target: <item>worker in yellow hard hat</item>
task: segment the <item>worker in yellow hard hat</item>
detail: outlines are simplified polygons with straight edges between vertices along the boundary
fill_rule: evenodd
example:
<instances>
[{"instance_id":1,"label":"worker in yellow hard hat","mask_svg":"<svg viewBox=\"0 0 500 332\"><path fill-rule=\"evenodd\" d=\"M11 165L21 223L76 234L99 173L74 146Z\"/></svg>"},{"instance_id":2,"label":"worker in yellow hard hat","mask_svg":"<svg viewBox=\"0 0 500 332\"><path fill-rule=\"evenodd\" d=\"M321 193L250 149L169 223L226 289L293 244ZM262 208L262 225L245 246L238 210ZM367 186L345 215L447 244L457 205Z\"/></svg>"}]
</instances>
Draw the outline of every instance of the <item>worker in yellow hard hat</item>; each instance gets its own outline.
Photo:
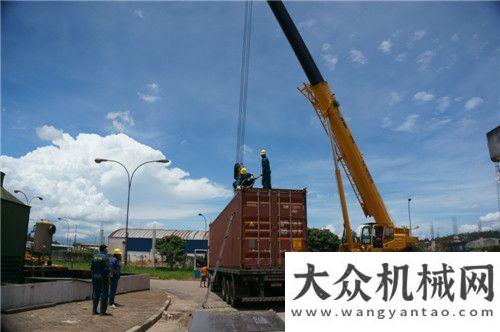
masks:
<instances>
[{"instance_id":1,"label":"worker in yellow hard hat","mask_svg":"<svg viewBox=\"0 0 500 332\"><path fill-rule=\"evenodd\" d=\"M113 256L110 261L110 274L111 278L110 287L109 300L109 304L112 308L116 308L115 298L118 282L120 278L121 274L121 270L120 263L122 254L121 249L117 248L113 250Z\"/></svg>"},{"instance_id":2,"label":"worker in yellow hard hat","mask_svg":"<svg viewBox=\"0 0 500 332\"><path fill-rule=\"evenodd\" d=\"M263 189L272 189L271 182L271 172L269 159L267 157L267 153L265 149L262 149L260 153L261 157L262 173L262 183Z\"/></svg>"},{"instance_id":3,"label":"worker in yellow hard hat","mask_svg":"<svg viewBox=\"0 0 500 332\"><path fill-rule=\"evenodd\" d=\"M255 179L252 174L248 172L246 168L242 166L240 170L239 178L235 181L234 186L235 189L246 188L250 188L252 187L255 180Z\"/></svg>"}]
</instances>

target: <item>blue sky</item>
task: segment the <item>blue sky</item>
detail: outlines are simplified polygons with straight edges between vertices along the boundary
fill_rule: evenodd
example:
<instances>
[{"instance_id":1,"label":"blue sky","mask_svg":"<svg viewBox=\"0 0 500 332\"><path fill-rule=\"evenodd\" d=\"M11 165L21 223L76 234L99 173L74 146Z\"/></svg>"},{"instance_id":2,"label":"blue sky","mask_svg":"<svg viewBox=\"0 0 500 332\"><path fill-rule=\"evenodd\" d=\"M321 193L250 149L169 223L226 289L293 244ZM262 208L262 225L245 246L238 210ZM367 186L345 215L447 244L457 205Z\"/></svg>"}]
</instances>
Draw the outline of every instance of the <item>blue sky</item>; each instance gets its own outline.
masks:
<instances>
[{"instance_id":1,"label":"blue sky","mask_svg":"<svg viewBox=\"0 0 500 332\"><path fill-rule=\"evenodd\" d=\"M90 238L100 217L87 212L105 204L110 214L103 217L108 231L123 224L126 191L122 171L111 166L92 165L91 160L97 151L109 158L122 157L130 168L148 156L165 156L173 161L168 174L176 179L178 191L168 191L144 170L138 174L132 197L131 226L147 226L155 221L167 228L202 228L197 212L203 209L212 220L229 199L235 150L244 4L240 2L140 2L2 3L2 168L8 170L6 185L44 194L49 199L34 206L32 216L54 218L64 213L88 232L81 235ZM500 59L500 6L498 2L377 3L323 2L291 2L286 4L317 64L339 100L343 112L395 222L402 225L407 222L407 196L412 197L413 223L421 225L420 235L428 235L430 222L440 234L451 233L451 217L456 216L462 231L473 230L481 216L485 227L498 227L494 168L488 156L485 133L499 124ZM250 171L259 173L259 150L264 147L269 151L275 188L309 188L309 225L340 229L340 213L328 142L307 100L296 89L306 78L266 3L254 3L247 116L246 163ZM79 178L95 204L57 199L56 183L64 183L75 192L81 189L74 179ZM365 221L352 193L348 189L349 211L355 225ZM79 167L71 157L83 155L82 148L87 154ZM47 161L47 150L61 162ZM189 190L200 193L199 197L184 195ZM127 143L134 146L135 156L127 150ZM78 197L78 193L70 192L67 197ZM203 182L210 189L203 193Z\"/></svg>"}]
</instances>

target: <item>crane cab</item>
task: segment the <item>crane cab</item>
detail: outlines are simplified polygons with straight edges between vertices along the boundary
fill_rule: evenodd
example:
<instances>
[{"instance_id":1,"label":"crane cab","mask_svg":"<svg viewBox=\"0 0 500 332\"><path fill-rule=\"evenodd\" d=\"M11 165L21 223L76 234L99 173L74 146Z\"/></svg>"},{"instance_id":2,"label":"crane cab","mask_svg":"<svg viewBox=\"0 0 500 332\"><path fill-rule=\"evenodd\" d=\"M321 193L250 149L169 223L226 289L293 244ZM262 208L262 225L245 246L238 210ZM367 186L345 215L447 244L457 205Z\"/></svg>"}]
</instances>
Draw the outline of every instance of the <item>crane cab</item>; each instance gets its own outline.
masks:
<instances>
[{"instance_id":1,"label":"crane cab","mask_svg":"<svg viewBox=\"0 0 500 332\"><path fill-rule=\"evenodd\" d=\"M359 236L361 245L375 249L382 249L388 246L388 243L394 240L394 227L375 223L367 223L362 225Z\"/></svg>"}]
</instances>

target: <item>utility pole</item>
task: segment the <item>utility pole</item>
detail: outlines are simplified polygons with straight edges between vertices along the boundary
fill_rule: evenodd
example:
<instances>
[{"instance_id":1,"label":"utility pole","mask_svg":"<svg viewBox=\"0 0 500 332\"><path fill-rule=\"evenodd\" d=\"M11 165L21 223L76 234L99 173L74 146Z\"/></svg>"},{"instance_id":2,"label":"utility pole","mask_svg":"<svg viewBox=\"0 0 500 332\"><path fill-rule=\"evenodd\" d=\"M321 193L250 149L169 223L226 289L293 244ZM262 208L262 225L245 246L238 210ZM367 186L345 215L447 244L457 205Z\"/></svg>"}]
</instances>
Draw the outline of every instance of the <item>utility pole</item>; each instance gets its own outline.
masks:
<instances>
[{"instance_id":1,"label":"utility pole","mask_svg":"<svg viewBox=\"0 0 500 332\"><path fill-rule=\"evenodd\" d=\"M156 223L154 223L153 226L152 243L152 267L155 268L156 266L156 259L155 261L156 255Z\"/></svg>"},{"instance_id":2,"label":"utility pole","mask_svg":"<svg viewBox=\"0 0 500 332\"><path fill-rule=\"evenodd\" d=\"M495 169L496 167L496 178L497 196L497 212L500 212L500 171L499 162L496 162Z\"/></svg>"},{"instance_id":3,"label":"utility pole","mask_svg":"<svg viewBox=\"0 0 500 332\"><path fill-rule=\"evenodd\" d=\"M103 245L104 243L104 234L103 225L103 221L101 221L100 226L99 241L99 245Z\"/></svg>"},{"instance_id":4,"label":"utility pole","mask_svg":"<svg viewBox=\"0 0 500 332\"><path fill-rule=\"evenodd\" d=\"M409 235L411 236L412 225L411 222L410 204L410 203L412 199L410 198L408 198L408 210L409 226Z\"/></svg>"}]
</instances>

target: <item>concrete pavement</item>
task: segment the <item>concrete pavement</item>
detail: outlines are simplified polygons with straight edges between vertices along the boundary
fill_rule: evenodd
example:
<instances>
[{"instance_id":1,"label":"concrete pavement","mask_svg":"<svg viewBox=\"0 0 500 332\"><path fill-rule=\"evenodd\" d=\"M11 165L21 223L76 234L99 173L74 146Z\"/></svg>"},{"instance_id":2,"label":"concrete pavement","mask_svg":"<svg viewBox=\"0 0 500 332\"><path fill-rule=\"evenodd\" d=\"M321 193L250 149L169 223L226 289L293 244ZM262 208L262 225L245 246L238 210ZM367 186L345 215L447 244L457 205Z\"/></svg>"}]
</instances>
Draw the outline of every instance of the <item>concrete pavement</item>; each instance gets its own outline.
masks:
<instances>
[{"instance_id":1,"label":"concrete pavement","mask_svg":"<svg viewBox=\"0 0 500 332\"><path fill-rule=\"evenodd\" d=\"M167 294L164 291L158 290L142 291L116 295L116 302L122 305L115 309L109 307L107 312L112 314L112 316L107 316L91 315L92 302L88 301L73 302L42 309L28 311L12 314L2 314L2 318L1 327L2 331L102 331L124 331L136 325L141 323L150 317L152 313L157 312L168 298Z\"/></svg>"}]
</instances>

